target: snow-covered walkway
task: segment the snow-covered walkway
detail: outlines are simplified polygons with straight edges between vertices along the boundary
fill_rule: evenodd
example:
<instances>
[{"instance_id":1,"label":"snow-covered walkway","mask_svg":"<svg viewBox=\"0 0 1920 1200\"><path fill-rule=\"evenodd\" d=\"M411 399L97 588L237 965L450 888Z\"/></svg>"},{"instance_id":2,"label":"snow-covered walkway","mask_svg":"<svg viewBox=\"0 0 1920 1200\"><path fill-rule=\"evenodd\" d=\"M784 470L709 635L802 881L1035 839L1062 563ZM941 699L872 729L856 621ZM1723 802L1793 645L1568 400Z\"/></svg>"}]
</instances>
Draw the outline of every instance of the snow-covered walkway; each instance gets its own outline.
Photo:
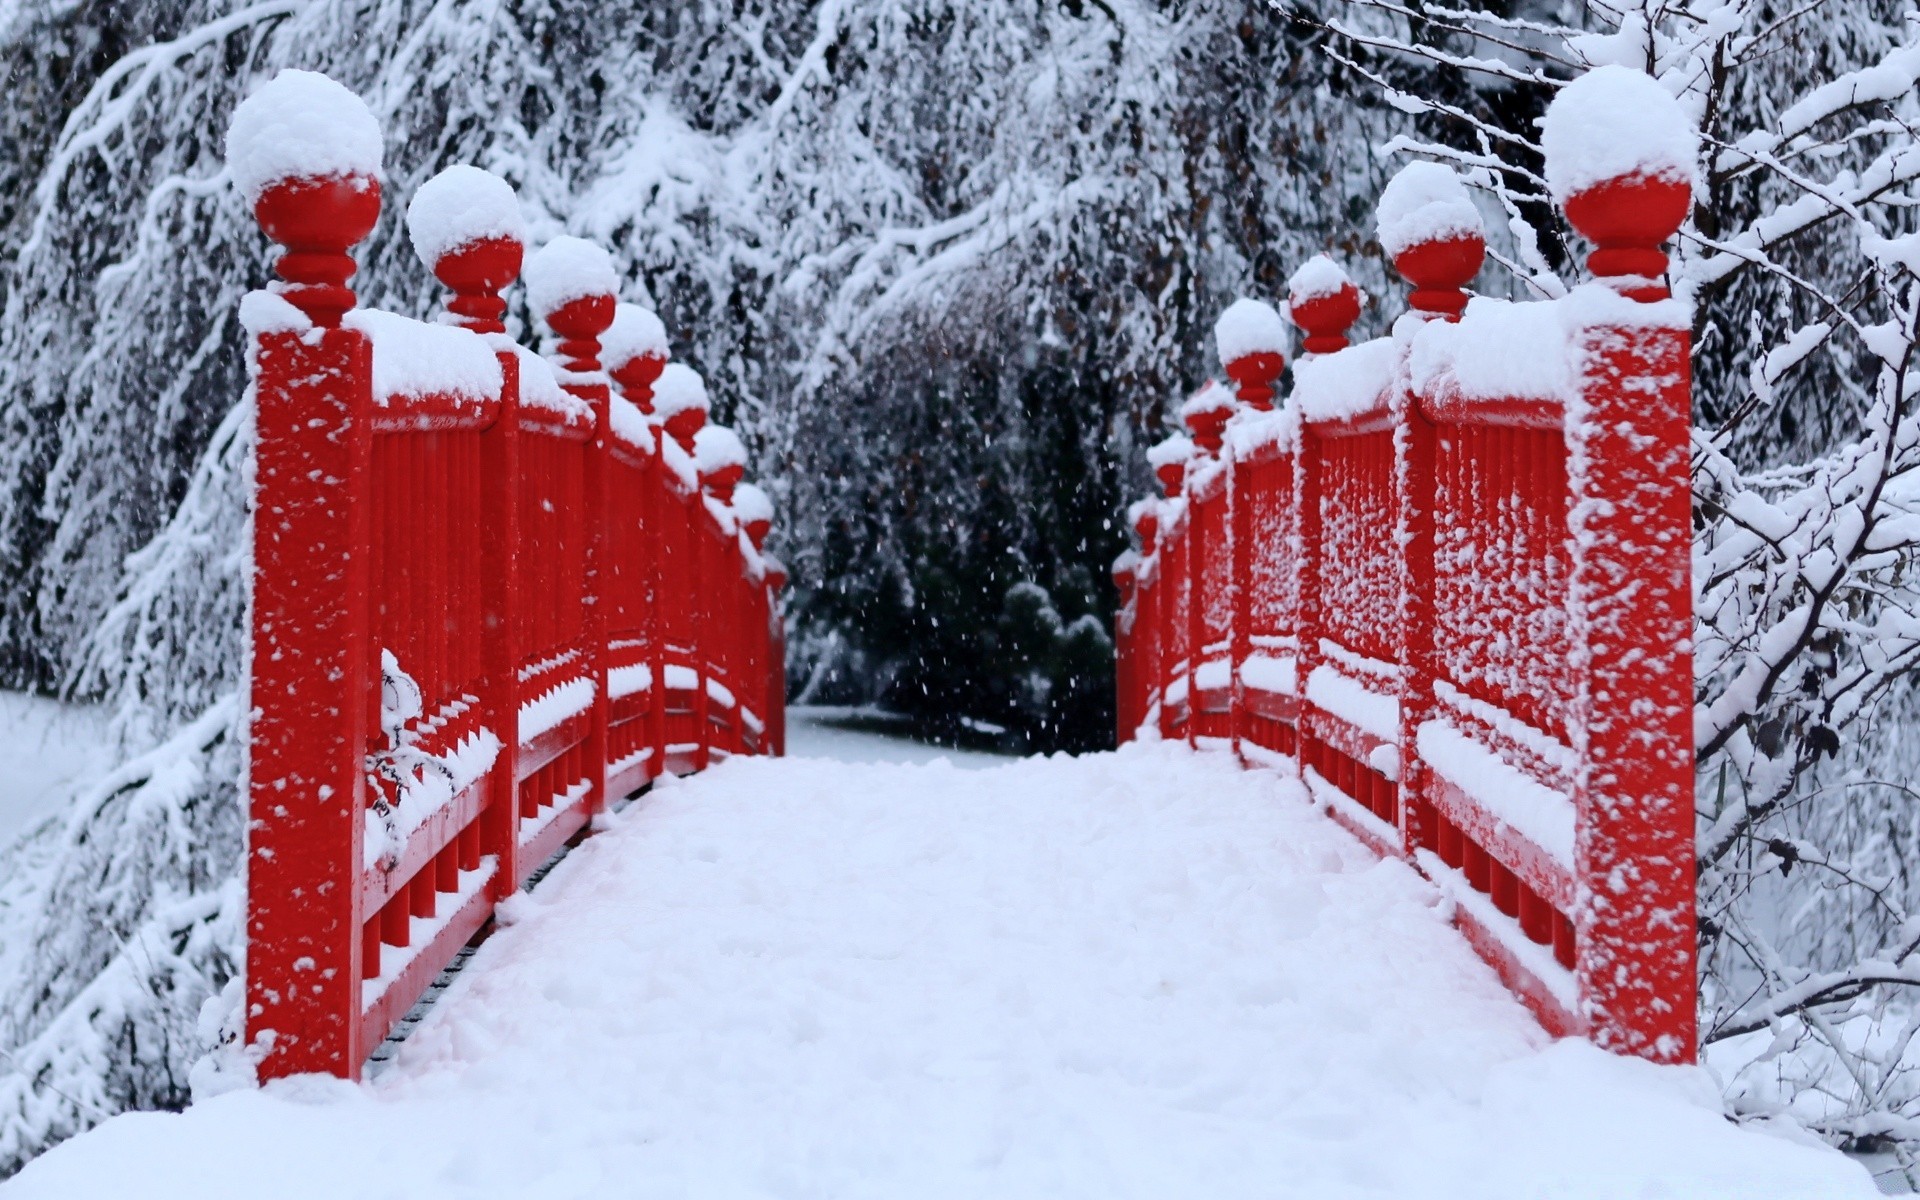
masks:
<instances>
[{"instance_id":1,"label":"snow-covered walkway","mask_svg":"<svg viewBox=\"0 0 1920 1200\"><path fill-rule=\"evenodd\" d=\"M1549 1043L1446 925L1430 891L1403 865L1377 862L1276 777L1172 746L1137 746L1109 754L964 771L947 764L736 761L635 803L525 898L379 1080L363 1087L308 1078L220 1096L179 1115L125 1115L45 1156L0 1190L0 1200L459 1197L1127 1198L1552 1197L1871 1197L1866 1172L1833 1152L1725 1123L1705 1075L1610 1058L1580 1043Z\"/></svg>"}]
</instances>

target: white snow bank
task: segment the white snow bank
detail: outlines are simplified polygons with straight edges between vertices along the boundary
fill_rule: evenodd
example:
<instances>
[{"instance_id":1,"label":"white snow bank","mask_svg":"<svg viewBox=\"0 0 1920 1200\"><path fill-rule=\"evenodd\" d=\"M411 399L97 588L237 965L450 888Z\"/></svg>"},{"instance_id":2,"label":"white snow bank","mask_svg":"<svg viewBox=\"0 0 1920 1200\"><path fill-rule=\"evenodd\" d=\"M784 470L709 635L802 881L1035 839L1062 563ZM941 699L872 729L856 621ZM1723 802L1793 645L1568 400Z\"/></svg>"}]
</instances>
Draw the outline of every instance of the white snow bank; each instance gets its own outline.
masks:
<instances>
[{"instance_id":1,"label":"white snow bank","mask_svg":"<svg viewBox=\"0 0 1920 1200\"><path fill-rule=\"evenodd\" d=\"M601 361L607 370L612 371L634 359L649 355L663 359L671 355L664 323L653 311L633 303L621 302L616 307L613 322L601 338Z\"/></svg>"},{"instance_id":2,"label":"white snow bank","mask_svg":"<svg viewBox=\"0 0 1920 1200\"><path fill-rule=\"evenodd\" d=\"M1157 469L1164 466L1185 463L1193 457L1195 450L1193 442L1187 436L1176 434L1166 438L1149 448L1146 457L1151 468Z\"/></svg>"},{"instance_id":3,"label":"white snow bank","mask_svg":"<svg viewBox=\"0 0 1920 1200\"><path fill-rule=\"evenodd\" d=\"M228 171L234 183L251 206L272 186L286 179L355 175L377 180L383 167L383 139L378 122L360 97L321 73L285 68L236 107L227 132L225 147Z\"/></svg>"},{"instance_id":4,"label":"white snow bank","mask_svg":"<svg viewBox=\"0 0 1920 1200\"><path fill-rule=\"evenodd\" d=\"M407 208L407 226L411 242L419 259L431 269L445 255L482 240L505 238L524 243L527 231L516 191L506 181L489 172L469 165L459 164L450 166L419 187Z\"/></svg>"},{"instance_id":5,"label":"white snow bank","mask_svg":"<svg viewBox=\"0 0 1920 1200\"><path fill-rule=\"evenodd\" d=\"M1690 185L1697 183L1698 136L1690 117L1677 99L1647 74L1625 66L1607 65L1596 68L1562 88L1551 103L1542 122L1541 144L1545 159L1545 175L1553 198L1560 204L1599 183L1634 175L1685 182Z\"/></svg>"},{"instance_id":6,"label":"white snow bank","mask_svg":"<svg viewBox=\"0 0 1920 1200\"><path fill-rule=\"evenodd\" d=\"M709 410L710 402L704 382L699 374L685 364L669 362L663 369L653 388L653 400L654 414L664 422L684 411L695 409L705 412Z\"/></svg>"},{"instance_id":7,"label":"white snow bank","mask_svg":"<svg viewBox=\"0 0 1920 1200\"><path fill-rule=\"evenodd\" d=\"M500 365L486 338L465 329L448 325L426 323L377 309L355 309L345 314L341 324L364 333L372 342L374 401L383 404L400 397L451 395L473 400L487 400L498 396L502 385Z\"/></svg>"},{"instance_id":8,"label":"white snow bank","mask_svg":"<svg viewBox=\"0 0 1920 1200\"><path fill-rule=\"evenodd\" d=\"M1073 758L1016 760L985 775L948 766L735 759L688 781L666 781L573 853L540 888L508 905L506 920L374 1084L356 1086L311 1077L217 1097L180 1114L128 1113L44 1156L0 1189L0 1200L139 1195L148 1200L394 1196L438 1200L517 1196L1150 1197L1477 1200L1594 1200L1653 1195L1726 1200L1866 1200L1876 1194L1864 1170L1832 1151L1727 1123L1707 1073L1611 1057L1581 1042L1547 1040L1448 923L1435 891L1403 863L1378 861L1277 776L1165 743Z\"/></svg>"},{"instance_id":9,"label":"white snow bank","mask_svg":"<svg viewBox=\"0 0 1920 1200\"><path fill-rule=\"evenodd\" d=\"M1350 277L1332 258L1323 253L1314 255L1298 268L1288 280L1289 298L1290 304L1336 295L1347 287L1354 286Z\"/></svg>"},{"instance_id":10,"label":"white snow bank","mask_svg":"<svg viewBox=\"0 0 1920 1200\"><path fill-rule=\"evenodd\" d=\"M771 498L762 488L754 484L742 482L736 489L733 498L733 506L742 524L750 524L760 521L771 522L775 516Z\"/></svg>"},{"instance_id":11,"label":"white snow bank","mask_svg":"<svg viewBox=\"0 0 1920 1200\"><path fill-rule=\"evenodd\" d=\"M1383 189L1377 207L1378 239L1389 257L1396 256L1413 246L1467 235L1484 236L1484 225L1460 176L1445 165L1428 161L1416 161L1406 164Z\"/></svg>"},{"instance_id":12,"label":"white snow bank","mask_svg":"<svg viewBox=\"0 0 1920 1200\"><path fill-rule=\"evenodd\" d=\"M1409 372L1415 392L1430 397L1451 382L1461 396L1482 399L1564 399L1572 395L1577 364L1562 301L1515 302L1483 297L1471 298L1459 322L1427 322L1413 337L1409 358Z\"/></svg>"},{"instance_id":13,"label":"white snow bank","mask_svg":"<svg viewBox=\"0 0 1920 1200\"><path fill-rule=\"evenodd\" d=\"M1288 342L1288 326L1273 307L1261 301L1241 297L1223 311L1215 325L1215 341L1220 360L1224 365L1255 353L1284 353Z\"/></svg>"},{"instance_id":14,"label":"white snow bank","mask_svg":"<svg viewBox=\"0 0 1920 1200\"><path fill-rule=\"evenodd\" d=\"M1318 421L1335 421L1360 416L1386 407L1398 364L1397 344L1391 338L1375 338L1331 354L1306 357L1295 364L1294 403L1303 418Z\"/></svg>"},{"instance_id":15,"label":"white snow bank","mask_svg":"<svg viewBox=\"0 0 1920 1200\"><path fill-rule=\"evenodd\" d=\"M704 477L728 467L746 467L748 459L747 451L742 441L732 429L724 426L710 424L703 427L696 436L694 442L695 469Z\"/></svg>"},{"instance_id":16,"label":"white snow bank","mask_svg":"<svg viewBox=\"0 0 1920 1200\"><path fill-rule=\"evenodd\" d=\"M524 273L529 304L536 316L543 319L569 302L589 296L616 294L620 283L610 255L598 244L577 237L561 236L550 241L526 261Z\"/></svg>"}]
</instances>

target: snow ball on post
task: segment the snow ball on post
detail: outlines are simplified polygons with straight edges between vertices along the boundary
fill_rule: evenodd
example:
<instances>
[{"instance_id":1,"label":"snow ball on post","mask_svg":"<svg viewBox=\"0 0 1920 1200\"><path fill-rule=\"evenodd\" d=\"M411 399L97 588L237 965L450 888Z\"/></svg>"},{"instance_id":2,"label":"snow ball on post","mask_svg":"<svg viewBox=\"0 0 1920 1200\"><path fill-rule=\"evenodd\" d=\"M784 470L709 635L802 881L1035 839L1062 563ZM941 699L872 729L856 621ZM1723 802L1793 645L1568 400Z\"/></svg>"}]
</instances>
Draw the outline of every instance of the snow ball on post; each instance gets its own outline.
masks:
<instances>
[{"instance_id":1,"label":"snow ball on post","mask_svg":"<svg viewBox=\"0 0 1920 1200\"><path fill-rule=\"evenodd\" d=\"M377 120L358 96L325 75L287 68L241 103L235 110L225 141L228 172L269 238L286 249L274 268L286 283L278 290L321 328L338 327L342 315L356 304L354 293L345 285L357 268L347 251L370 233L380 213L383 140Z\"/></svg>"},{"instance_id":2,"label":"snow ball on post","mask_svg":"<svg viewBox=\"0 0 1920 1200\"><path fill-rule=\"evenodd\" d=\"M1217 456L1221 452L1225 426L1235 412L1234 398L1229 391L1210 380L1180 405L1179 413L1182 423L1186 426L1199 450L1211 456Z\"/></svg>"},{"instance_id":3,"label":"snow ball on post","mask_svg":"<svg viewBox=\"0 0 1920 1200\"><path fill-rule=\"evenodd\" d=\"M1272 408L1273 385L1285 367L1286 324L1272 307L1263 302L1242 297L1224 310L1215 326L1216 347L1225 372L1234 383L1240 400L1256 411L1268 411Z\"/></svg>"},{"instance_id":4,"label":"snow ball on post","mask_svg":"<svg viewBox=\"0 0 1920 1200\"><path fill-rule=\"evenodd\" d=\"M653 387L654 414L679 446L690 456L695 452L695 437L705 424L710 406L707 390L700 375L684 364L670 362L661 371Z\"/></svg>"},{"instance_id":5,"label":"snow ball on post","mask_svg":"<svg viewBox=\"0 0 1920 1200\"><path fill-rule=\"evenodd\" d=\"M703 488L722 504L731 503L735 489L745 474L748 456L745 446L732 429L718 425L706 425L694 438L693 457Z\"/></svg>"},{"instance_id":6,"label":"snow ball on post","mask_svg":"<svg viewBox=\"0 0 1920 1200\"><path fill-rule=\"evenodd\" d=\"M530 308L561 340L557 349L566 370L577 377L599 373L599 337L609 328L614 316L618 276L608 253L595 243L575 237L561 236L547 243L526 262L525 274ZM563 385L576 394L600 381L562 378Z\"/></svg>"},{"instance_id":7,"label":"snow ball on post","mask_svg":"<svg viewBox=\"0 0 1920 1200\"><path fill-rule=\"evenodd\" d=\"M1195 444L1185 436L1176 434L1166 438L1149 449L1147 459L1166 495L1170 497L1177 495L1184 485L1187 464L1195 454Z\"/></svg>"},{"instance_id":8,"label":"snow ball on post","mask_svg":"<svg viewBox=\"0 0 1920 1200\"><path fill-rule=\"evenodd\" d=\"M616 305L613 322L601 339L601 357L605 368L625 397L645 415L653 412L653 386L669 358L669 346L664 324L654 312L639 305L623 302Z\"/></svg>"},{"instance_id":9,"label":"snow ball on post","mask_svg":"<svg viewBox=\"0 0 1920 1200\"><path fill-rule=\"evenodd\" d=\"M756 551L762 550L770 532L774 511L771 499L763 489L752 483L741 483L734 491L732 502L736 514Z\"/></svg>"},{"instance_id":10,"label":"snow ball on post","mask_svg":"<svg viewBox=\"0 0 1920 1200\"><path fill-rule=\"evenodd\" d=\"M1479 270L1485 255L1484 224L1459 174L1438 163L1418 161L1407 164L1383 189L1377 208L1379 241L1399 272L1415 286L1408 303L1418 312L1455 320L1466 306L1465 286Z\"/></svg>"},{"instance_id":11,"label":"snow ball on post","mask_svg":"<svg viewBox=\"0 0 1920 1200\"><path fill-rule=\"evenodd\" d=\"M1344 270L1327 255L1319 254L1311 258L1297 270L1289 280L1288 317L1307 335L1303 343L1303 352L1313 354L1333 353L1348 347L1348 331L1359 315L1363 296Z\"/></svg>"},{"instance_id":12,"label":"snow ball on post","mask_svg":"<svg viewBox=\"0 0 1920 1200\"><path fill-rule=\"evenodd\" d=\"M524 257L525 226L517 194L510 184L490 172L465 164L448 167L418 188L407 210L408 234L418 257L454 295L448 306L460 325L477 333L503 333L506 303L499 294L518 277Z\"/></svg>"},{"instance_id":13,"label":"snow ball on post","mask_svg":"<svg viewBox=\"0 0 1920 1200\"><path fill-rule=\"evenodd\" d=\"M1650 76L1625 66L1600 66L1563 88L1549 107L1541 128L1546 177L1553 200L1563 208L1571 224L1596 247L1588 259L1589 270L1633 299L1649 301L1666 298L1667 255L1658 247L1676 233L1688 213L1698 173L1698 133L1681 104Z\"/></svg>"}]
</instances>

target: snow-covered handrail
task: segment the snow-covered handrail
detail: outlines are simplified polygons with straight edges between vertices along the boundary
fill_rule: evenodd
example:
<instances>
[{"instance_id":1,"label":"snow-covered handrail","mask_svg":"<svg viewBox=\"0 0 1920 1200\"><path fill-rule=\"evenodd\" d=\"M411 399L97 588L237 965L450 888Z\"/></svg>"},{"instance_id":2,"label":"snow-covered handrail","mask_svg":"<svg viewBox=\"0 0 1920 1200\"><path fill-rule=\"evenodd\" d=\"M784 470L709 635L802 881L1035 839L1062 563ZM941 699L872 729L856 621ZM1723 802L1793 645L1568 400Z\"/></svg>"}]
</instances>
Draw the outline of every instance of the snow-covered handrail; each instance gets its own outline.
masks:
<instances>
[{"instance_id":1,"label":"snow-covered handrail","mask_svg":"<svg viewBox=\"0 0 1920 1200\"><path fill-rule=\"evenodd\" d=\"M741 483L747 460L737 437L716 427L706 490L674 435L705 423L706 391L688 368L666 366L665 329L642 309L617 319L617 276L605 251L580 239L555 239L527 263L529 306L556 338L551 360L506 337L502 293L520 277L525 233L513 188L475 167L452 167L422 187L407 212L413 248L450 292L446 315L431 323L356 308L351 249L373 229L381 206L379 126L358 99L322 75L287 71L240 107L228 143L231 170L280 254L278 283L245 299L256 409L248 852L247 1039L263 1078L317 1070L350 1077L491 913L608 806L664 773L700 770L717 756L781 751L784 657L778 608L785 575L761 553L773 514L764 494ZM661 376L677 386L678 426L650 415Z\"/></svg>"},{"instance_id":2,"label":"snow-covered handrail","mask_svg":"<svg viewBox=\"0 0 1920 1200\"><path fill-rule=\"evenodd\" d=\"M1294 277L1290 315L1310 337L1285 409L1267 413L1261 381L1279 374L1279 349L1260 310L1242 301L1222 324L1223 366L1247 403L1226 421L1205 405L1183 409L1202 447L1164 442L1152 458L1167 495L1130 513L1140 544L1116 564L1121 736L1168 736L1233 748L1248 761L1298 773L1328 812L1382 852L1409 858L1451 898L1456 923L1549 1029L1660 1061L1692 1061L1695 1049L1688 320L1663 286L1664 243L1685 217L1689 174L1670 129L1609 119L1605 79L1566 91L1549 118L1549 168L1571 223L1597 247L1589 263L1598 279L1557 300L1521 305L1466 295L1486 251L1478 216L1456 176L1433 163L1409 166L1382 195L1380 239L1412 286L1411 311L1387 336L1349 347L1345 335L1362 299L1334 264L1322 260ZM1585 154L1614 168L1598 173L1563 160Z\"/></svg>"}]
</instances>

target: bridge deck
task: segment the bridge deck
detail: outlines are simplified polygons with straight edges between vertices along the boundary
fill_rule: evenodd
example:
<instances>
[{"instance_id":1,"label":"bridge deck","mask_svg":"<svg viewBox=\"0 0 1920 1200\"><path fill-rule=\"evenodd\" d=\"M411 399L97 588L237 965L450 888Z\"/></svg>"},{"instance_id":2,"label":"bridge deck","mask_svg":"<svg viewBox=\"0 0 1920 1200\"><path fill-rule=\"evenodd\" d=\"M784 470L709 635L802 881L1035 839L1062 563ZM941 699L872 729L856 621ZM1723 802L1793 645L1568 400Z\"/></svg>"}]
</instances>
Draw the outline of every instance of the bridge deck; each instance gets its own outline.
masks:
<instances>
[{"instance_id":1,"label":"bridge deck","mask_svg":"<svg viewBox=\"0 0 1920 1200\"><path fill-rule=\"evenodd\" d=\"M125 1115L45 1156L0 1191L0 1197L307 1197L1178 1197L1835 1196L1873 1195L1863 1170L1834 1154L1726 1125L1703 1077L1548 1041L1445 922L1429 889L1403 865L1378 862L1276 777L1172 746L1133 746L1112 755L1020 761L984 772L929 765L740 760L637 802L525 898L379 1080L361 1087L309 1078L221 1096L180 1115Z\"/></svg>"}]
</instances>

